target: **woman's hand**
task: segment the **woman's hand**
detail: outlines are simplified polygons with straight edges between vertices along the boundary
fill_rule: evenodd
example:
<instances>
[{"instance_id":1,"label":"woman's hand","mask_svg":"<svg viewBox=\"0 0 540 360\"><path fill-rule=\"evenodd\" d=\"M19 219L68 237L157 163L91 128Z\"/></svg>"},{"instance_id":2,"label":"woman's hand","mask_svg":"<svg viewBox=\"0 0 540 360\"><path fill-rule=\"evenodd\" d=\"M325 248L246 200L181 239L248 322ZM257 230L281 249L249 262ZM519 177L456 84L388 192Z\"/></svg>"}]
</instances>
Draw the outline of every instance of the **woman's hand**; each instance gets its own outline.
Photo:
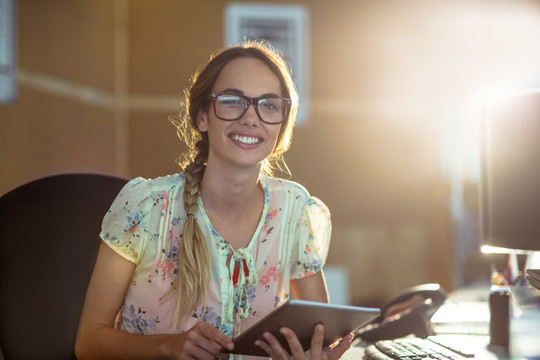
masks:
<instances>
[{"instance_id":1,"label":"woman's hand","mask_svg":"<svg viewBox=\"0 0 540 360\"><path fill-rule=\"evenodd\" d=\"M199 322L189 330L182 334L174 337L168 343L167 353L171 359L186 359L213 360L217 358L225 359L229 359L229 354L225 354L219 351L224 347L230 350L234 349L234 344L231 339L224 334L219 330L208 323L204 322Z\"/></svg>"},{"instance_id":2,"label":"woman's hand","mask_svg":"<svg viewBox=\"0 0 540 360\"><path fill-rule=\"evenodd\" d=\"M276 338L270 333L264 333L263 336L266 341L258 340L254 343L264 350L275 360L293 359L296 360L337 360L350 348L354 335L351 333L341 339L336 345L329 348L323 348L324 332L324 327L321 323L314 327L314 334L311 341L311 347L305 353L296 335L291 329L284 327L280 329L280 333L285 337L291 350L292 356L284 349Z\"/></svg>"}]
</instances>

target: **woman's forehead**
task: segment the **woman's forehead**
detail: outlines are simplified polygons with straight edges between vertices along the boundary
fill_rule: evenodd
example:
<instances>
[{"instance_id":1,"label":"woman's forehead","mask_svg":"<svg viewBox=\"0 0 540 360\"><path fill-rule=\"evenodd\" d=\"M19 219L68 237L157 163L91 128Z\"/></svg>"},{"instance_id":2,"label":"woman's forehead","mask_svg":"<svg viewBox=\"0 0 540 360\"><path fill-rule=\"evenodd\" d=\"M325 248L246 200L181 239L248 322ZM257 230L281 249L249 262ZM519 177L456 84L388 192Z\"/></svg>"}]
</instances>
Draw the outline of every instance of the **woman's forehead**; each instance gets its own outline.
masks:
<instances>
[{"instance_id":1,"label":"woman's forehead","mask_svg":"<svg viewBox=\"0 0 540 360\"><path fill-rule=\"evenodd\" d=\"M250 57L239 57L233 59L226 64L221 71L213 87L213 92L221 92L227 89L234 89L242 91L247 96L258 96L271 93L283 96L281 89L281 84L279 79L262 60Z\"/></svg>"}]
</instances>

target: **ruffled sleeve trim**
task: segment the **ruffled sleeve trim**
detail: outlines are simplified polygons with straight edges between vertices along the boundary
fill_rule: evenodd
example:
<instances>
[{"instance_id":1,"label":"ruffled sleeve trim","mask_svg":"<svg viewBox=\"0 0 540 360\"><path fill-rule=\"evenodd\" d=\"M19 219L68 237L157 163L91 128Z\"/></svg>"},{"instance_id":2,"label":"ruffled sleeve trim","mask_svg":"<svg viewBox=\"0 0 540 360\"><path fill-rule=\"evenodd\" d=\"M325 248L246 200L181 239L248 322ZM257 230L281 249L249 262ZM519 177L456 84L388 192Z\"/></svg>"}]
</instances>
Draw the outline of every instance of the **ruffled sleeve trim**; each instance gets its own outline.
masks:
<instances>
[{"instance_id":1,"label":"ruffled sleeve trim","mask_svg":"<svg viewBox=\"0 0 540 360\"><path fill-rule=\"evenodd\" d=\"M329 249L331 234L331 218L329 209L322 201L315 197L308 197L303 209L302 214L297 224L297 252L297 256L291 270L291 279L298 279L310 276L320 271L325 264Z\"/></svg>"},{"instance_id":2,"label":"ruffled sleeve trim","mask_svg":"<svg viewBox=\"0 0 540 360\"><path fill-rule=\"evenodd\" d=\"M148 235L148 228L150 215L153 204L151 196L151 190L147 180L139 177L129 181L120 192L109 209L104 218L100 235L101 239L111 247L116 252L127 260L137 264L138 263Z\"/></svg>"}]
</instances>

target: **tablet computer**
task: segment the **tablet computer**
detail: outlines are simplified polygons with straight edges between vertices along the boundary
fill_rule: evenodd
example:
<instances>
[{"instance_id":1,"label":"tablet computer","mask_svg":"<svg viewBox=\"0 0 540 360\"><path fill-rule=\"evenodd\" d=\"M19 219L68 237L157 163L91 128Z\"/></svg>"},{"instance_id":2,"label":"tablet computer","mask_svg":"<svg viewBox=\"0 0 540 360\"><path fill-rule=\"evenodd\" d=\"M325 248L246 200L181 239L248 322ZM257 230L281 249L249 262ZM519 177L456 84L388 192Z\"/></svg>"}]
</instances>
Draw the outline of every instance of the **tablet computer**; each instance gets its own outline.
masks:
<instances>
[{"instance_id":1,"label":"tablet computer","mask_svg":"<svg viewBox=\"0 0 540 360\"><path fill-rule=\"evenodd\" d=\"M324 324L325 332L323 347L327 347L348 334L356 330L375 318L380 314L380 309L361 307L298 300L291 300L278 307L243 332L233 340L235 347L232 351L221 349L225 353L230 352L236 354L259 356L269 356L266 352L254 344L257 339L264 340L262 333L271 332L288 352L291 353L286 339L278 330L282 327L288 327L294 331L305 351L309 350L315 325L320 323Z\"/></svg>"}]
</instances>

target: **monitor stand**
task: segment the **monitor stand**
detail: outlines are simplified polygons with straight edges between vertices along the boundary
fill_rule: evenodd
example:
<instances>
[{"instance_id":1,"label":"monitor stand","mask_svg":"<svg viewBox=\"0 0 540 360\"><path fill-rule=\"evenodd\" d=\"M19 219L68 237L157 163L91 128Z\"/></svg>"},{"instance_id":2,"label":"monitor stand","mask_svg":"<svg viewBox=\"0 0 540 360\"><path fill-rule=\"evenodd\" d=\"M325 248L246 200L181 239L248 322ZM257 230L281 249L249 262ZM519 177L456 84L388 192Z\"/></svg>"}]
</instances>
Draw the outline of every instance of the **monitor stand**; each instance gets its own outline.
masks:
<instances>
[{"instance_id":1,"label":"monitor stand","mask_svg":"<svg viewBox=\"0 0 540 360\"><path fill-rule=\"evenodd\" d=\"M526 269L540 269L540 251L535 251L537 252L532 252L528 254L527 255L525 266Z\"/></svg>"}]
</instances>

